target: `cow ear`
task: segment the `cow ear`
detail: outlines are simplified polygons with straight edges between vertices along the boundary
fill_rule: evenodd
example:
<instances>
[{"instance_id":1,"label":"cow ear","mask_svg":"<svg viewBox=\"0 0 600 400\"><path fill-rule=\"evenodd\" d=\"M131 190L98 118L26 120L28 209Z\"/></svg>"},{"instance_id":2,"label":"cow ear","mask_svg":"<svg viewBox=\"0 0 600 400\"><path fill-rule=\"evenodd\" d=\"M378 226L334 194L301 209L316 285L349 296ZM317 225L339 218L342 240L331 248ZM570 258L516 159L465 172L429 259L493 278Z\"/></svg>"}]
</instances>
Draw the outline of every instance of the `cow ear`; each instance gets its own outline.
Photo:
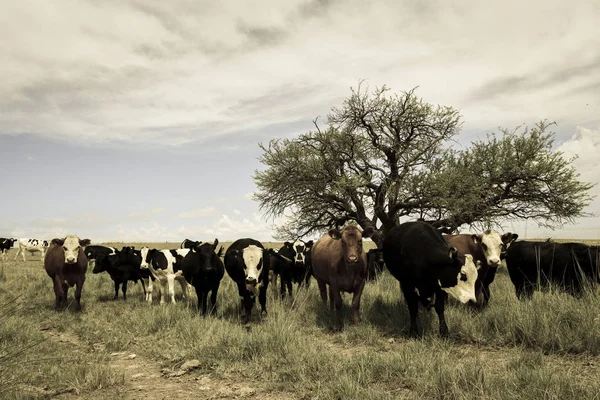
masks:
<instances>
[{"instance_id":1,"label":"cow ear","mask_svg":"<svg viewBox=\"0 0 600 400\"><path fill-rule=\"evenodd\" d=\"M216 237L215 239L212 246L215 248L216 248L219 242L219 241Z\"/></svg>"},{"instance_id":2,"label":"cow ear","mask_svg":"<svg viewBox=\"0 0 600 400\"><path fill-rule=\"evenodd\" d=\"M84 247L90 245L91 242L90 239L80 239L79 242L80 246Z\"/></svg>"},{"instance_id":3,"label":"cow ear","mask_svg":"<svg viewBox=\"0 0 600 400\"><path fill-rule=\"evenodd\" d=\"M458 253L456 248L454 247L450 247L449 250L449 255L450 259L455 260L457 257Z\"/></svg>"},{"instance_id":4,"label":"cow ear","mask_svg":"<svg viewBox=\"0 0 600 400\"><path fill-rule=\"evenodd\" d=\"M475 243L480 243L482 238L482 236L481 235L473 234L471 237L472 241Z\"/></svg>"},{"instance_id":5,"label":"cow ear","mask_svg":"<svg viewBox=\"0 0 600 400\"><path fill-rule=\"evenodd\" d=\"M63 245L66 238L61 239L57 238L54 238L51 243L55 245L63 246L61 245Z\"/></svg>"},{"instance_id":6,"label":"cow ear","mask_svg":"<svg viewBox=\"0 0 600 400\"><path fill-rule=\"evenodd\" d=\"M372 236L375 232L374 228L372 226L368 226L367 228L362 231L362 237L364 238L368 238Z\"/></svg>"},{"instance_id":7,"label":"cow ear","mask_svg":"<svg viewBox=\"0 0 600 400\"><path fill-rule=\"evenodd\" d=\"M289 248L292 247L292 243L288 241L286 241L285 243L284 241L284 246Z\"/></svg>"},{"instance_id":8,"label":"cow ear","mask_svg":"<svg viewBox=\"0 0 600 400\"><path fill-rule=\"evenodd\" d=\"M341 233L338 228L333 228L328 231L329 236L334 239L337 240L341 239Z\"/></svg>"},{"instance_id":9,"label":"cow ear","mask_svg":"<svg viewBox=\"0 0 600 400\"><path fill-rule=\"evenodd\" d=\"M312 247L314 243L313 240L311 240L305 243L305 244L307 248L311 248Z\"/></svg>"},{"instance_id":10,"label":"cow ear","mask_svg":"<svg viewBox=\"0 0 600 400\"><path fill-rule=\"evenodd\" d=\"M506 244L514 242L518 237L518 234L509 232L508 232L502 235L502 242Z\"/></svg>"}]
</instances>

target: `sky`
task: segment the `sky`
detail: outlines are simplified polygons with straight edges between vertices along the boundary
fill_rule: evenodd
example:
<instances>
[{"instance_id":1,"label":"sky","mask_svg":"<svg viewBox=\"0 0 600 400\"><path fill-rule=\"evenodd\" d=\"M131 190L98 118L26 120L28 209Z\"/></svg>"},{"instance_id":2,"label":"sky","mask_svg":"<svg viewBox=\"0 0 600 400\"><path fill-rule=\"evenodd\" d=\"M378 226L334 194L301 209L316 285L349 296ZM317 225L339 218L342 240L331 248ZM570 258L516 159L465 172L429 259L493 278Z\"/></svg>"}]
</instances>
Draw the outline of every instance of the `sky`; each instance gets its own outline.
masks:
<instances>
[{"instance_id":1,"label":"sky","mask_svg":"<svg viewBox=\"0 0 600 400\"><path fill-rule=\"evenodd\" d=\"M54 238L71 232L94 241L180 241L185 238L233 240L243 236L272 241L273 225L282 220L266 220L252 196L254 171L261 168L259 144L275 138L292 137L310 130L315 116L325 117L332 107L339 106L362 79L371 89L386 84L394 93L418 87L417 94L429 103L453 106L463 115L463 128L456 140L458 149L503 127L511 128L545 119L556 122L555 149L579 158L573 162L585 182L600 183L600 2L579 0L487 1L354 1L319 0L261 1L207 1L65 0L49 2L0 0L0 169L0 237ZM595 200L586 211L591 215L554 231L538 227L534 222L507 222L497 228L519 233L521 237L600 238L600 200ZM591 193L600 195L600 184Z\"/></svg>"}]
</instances>

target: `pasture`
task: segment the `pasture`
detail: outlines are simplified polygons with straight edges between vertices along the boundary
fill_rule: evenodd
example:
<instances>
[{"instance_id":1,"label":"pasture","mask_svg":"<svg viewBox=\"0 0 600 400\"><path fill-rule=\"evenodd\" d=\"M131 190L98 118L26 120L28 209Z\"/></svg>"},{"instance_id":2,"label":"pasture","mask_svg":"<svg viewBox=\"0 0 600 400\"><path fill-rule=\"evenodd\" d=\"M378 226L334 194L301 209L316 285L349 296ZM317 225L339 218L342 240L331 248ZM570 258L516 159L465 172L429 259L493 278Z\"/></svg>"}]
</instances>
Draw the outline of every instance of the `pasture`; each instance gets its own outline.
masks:
<instances>
[{"instance_id":1,"label":"pasture","mask_svg":"<svg viewBox=\"0 0 600 400\"><path fill-rule=\"evenodd\" d=\"M408 339L409 316L396 280L385 272L377 282L367 282L361 305L361 325L351 326L350 295L345 295L344 328L340 333L332 332L331 312L320 300L314 278L309 289L296 292L293 299L279 300L278 291L269 286L268 315L261 317L254 307L251 323L243 327L239 321L239 297L232 281L226 273L219 292L217 317L202 318L196 311L194 294L189 305L182 301L180 287L176 288L179 304L149 305L142 300L142 286L130 283L127 301L113 301L113 284L108 274L93 275L89 267L82 297L83 313L55 312L52 283L43 268L39 253L27 260L12 261L17 250L11 249L8 262L0 262L0 399L82 398L87 399L307 399L600 399L600 293L590 291L579 299L560 293L536 293L531 301L518 302L505 268L501 269L491 287L492 297L488 308L478 313L454 303L445 312L451 335L446 339L439 338L437 315L420 308L421 339ZM147 243L155 248L178 248L178 243ZM197 359L196 369L185 371L184 362ZM120 249L125 243L107 243ZM69 291L68 302L73 301L73 289ZM280 247L275 243L264 243L268 247Z\"/></svg>"}]
</instances>

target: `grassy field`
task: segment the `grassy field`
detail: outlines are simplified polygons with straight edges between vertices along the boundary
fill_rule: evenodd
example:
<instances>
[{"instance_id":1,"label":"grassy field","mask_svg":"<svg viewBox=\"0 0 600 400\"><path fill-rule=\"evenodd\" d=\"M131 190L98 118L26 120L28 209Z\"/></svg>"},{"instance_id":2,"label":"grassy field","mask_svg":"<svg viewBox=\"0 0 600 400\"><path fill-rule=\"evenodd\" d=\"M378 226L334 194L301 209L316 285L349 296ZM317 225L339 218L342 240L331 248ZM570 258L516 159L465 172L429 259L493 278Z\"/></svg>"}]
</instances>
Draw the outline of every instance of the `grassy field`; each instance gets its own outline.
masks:
<instances>
[{"instance_id":1,"label":"grassy field","mask_svg":"<svg viewBox=\"0 0 600 400\"><path fill-rule=\"evenodd\" d=\"M455 303L447 308L450 338L440 339L436 313L420 310L420 325L424 331L423 339L408 339L408 314L396 280L386 273L376 282L368 283L363 295L360 326L350 326L350 295L345 296L345 329L333 334L330 311L319 300L316 283L283 302L269 290L268 315L261 318L255 310L250 325L240 325L237 292L227 274L222 281L217 317L198 317L193 296L191 303L148 305L142 301L141 286L130 285L127 301L113 301L113 286L109 276L88 274L82 297L83 313L53 311L54 296L51 281L43 269L39 254L26 260L11 261L17 250L11 250L9 262L0 262L0 399L73 398L96 399L226 399L230 398L295 399L600 399L600 294L588 292L581 300L558 293L536 293L532 301L518 302L506 270L501 270L492 286L491 306L479 314ZM197 359L196 369L185 372L184 362ZM153 243L154 248L175 248L179 244Z\"/></svg>"}]
</instances>

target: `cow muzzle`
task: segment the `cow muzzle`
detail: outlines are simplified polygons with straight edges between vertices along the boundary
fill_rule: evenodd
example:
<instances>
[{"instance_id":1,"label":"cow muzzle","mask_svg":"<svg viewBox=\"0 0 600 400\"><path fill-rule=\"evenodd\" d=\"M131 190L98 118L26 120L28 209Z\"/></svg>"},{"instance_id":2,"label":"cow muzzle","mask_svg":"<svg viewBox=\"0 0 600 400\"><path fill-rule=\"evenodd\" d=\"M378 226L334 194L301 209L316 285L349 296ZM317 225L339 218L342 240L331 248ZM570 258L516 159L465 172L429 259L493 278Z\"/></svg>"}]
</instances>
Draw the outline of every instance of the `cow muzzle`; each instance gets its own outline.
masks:
<instances>
[{"instance_id":1,"label":"cow muzzle","mask_svg":"<svg viewBox=\"0 0 600 400\"><path fill-rule=\"evenodd\" d=\"M347 257L347 261L350 263L357 263L359 259L358 256L354 255L351 255Z\"/></svg>"},{"instance_id":2,"label":"cow muzzle","mask_svg":"<svg viewBox=\"0 0 600 400\"><path fill-rule=\"evenodd\" d=\"M247 283L245 284L251 285L255 285L257 283L257 279L253 277L246 277L245 282Z\"/></svg>"},{"instance_id":3,"label":"cow muzzle","mask_svg":"<svg viewBox=\"0 0 600 400\"><path fill-rule=\"evenodd\" d=\"M71 256L72 257L66 257L65 260L67 264L74 264L76 262L76 258Z\"/></svg>"}]
</instances>

